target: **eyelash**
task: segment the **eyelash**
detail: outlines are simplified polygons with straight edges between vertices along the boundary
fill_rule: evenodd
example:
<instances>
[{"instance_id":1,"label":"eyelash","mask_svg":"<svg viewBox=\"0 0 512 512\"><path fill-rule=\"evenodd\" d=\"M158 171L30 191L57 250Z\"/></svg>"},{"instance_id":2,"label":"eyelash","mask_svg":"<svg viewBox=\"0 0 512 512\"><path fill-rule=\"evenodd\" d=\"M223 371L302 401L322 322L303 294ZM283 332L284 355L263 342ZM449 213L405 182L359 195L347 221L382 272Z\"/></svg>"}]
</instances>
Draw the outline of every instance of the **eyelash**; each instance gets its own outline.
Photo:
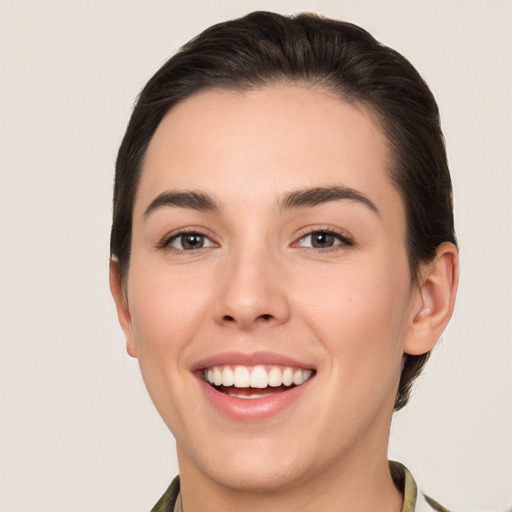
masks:
<instances>
[{"instance_id":1,"label":"eyelash","mask_svg":"<svg viewBox=\"0 0 512 512\"><path fill-rule=\"evenodd\" d=\"M170 236L166 236L157 244L156 248L167 250L171 252L175 252L182 253L184 252L193 253L200 250L211 247L216 245L209 236L200 230L191 228L182 230L176 233L171 234ZM177 240L184 237L189 236L194 236L201 237L205 240L203 241L208 241L208 245L190 249L172 247L172 243Z\"/></svg>"},{"instance_id":2,"label":"eyelash","mask_svg":"<svg viewBox=\"0 0 512 512\"><path fill-rule=\"evenodd\" d=\"M209 236L200 230L199 229L186 229L165 237L157 244L156 248L167 250L171 252L177 252L182 253L184 252L193 253L216 245ZM323 248L319 247L304 247L315 252L326 253L336 251L342 248L353 247L354 243L353 239L346 234L329 228L316 228L311 230L304 230L300 235L297 241L293 242L291 247L301 247L300 243L309 237L316 235L321 235L332 236L335 240L332 246ZM172 247L173 242L188 235L194 235L203 238L209 245L189 249Z\"/></svg>"},{"instance_id":3,"label":"eyelash","mask_svg":"<svg viewBox=\"0 0 512 512\"><path fill-rule=\"evenodd\" d=\"M325 253L336 251L345 248L349 248L354 246L354 242L352 238L345 233L329 228L320 228L322 227L310 230L306 230L302 233L297 241L292 244L292 247L300 247L299 243L305 240L305 239L314 235L321 235L332 236L335 240L334 245L325 248L305 247L305 248L316 252Z\"/></svg>"}]
</instances>

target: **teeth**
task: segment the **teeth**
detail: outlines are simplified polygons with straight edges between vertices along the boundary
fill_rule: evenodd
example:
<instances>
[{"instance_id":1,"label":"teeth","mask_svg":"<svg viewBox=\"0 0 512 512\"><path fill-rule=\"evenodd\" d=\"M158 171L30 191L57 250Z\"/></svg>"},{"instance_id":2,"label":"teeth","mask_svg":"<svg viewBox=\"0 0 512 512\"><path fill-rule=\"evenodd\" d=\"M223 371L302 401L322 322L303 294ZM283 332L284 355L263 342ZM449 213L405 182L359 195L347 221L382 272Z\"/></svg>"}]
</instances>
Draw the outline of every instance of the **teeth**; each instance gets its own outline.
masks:
<instances>
[{"instance_id":1,"label":"teeth","mask_svg":"<svg viewBox=\"0 0 512 512\"><path fill-rule=\"evenodd\" d=\"M253 370L251 374L250 381L250 387L255 388L262 388L262 389L267 387L269 383L269 376L263 366L256 366Z\"/></svg>"},{"instance_id":2,"label":"teeth","mask_svg":"<svg viewBox=\"0 0 512 512\"><path fill-rule=\"evenodd\" d=\"M267 368L262 365L251 367L239 366L233 368L229 366L215 366L204 371L204 377L207 382L216 386L220 386L240 388L250 388L263 389L269 387L278 387L282 385L289 387L293 385L300 385L307 381L312 375L312 370L295 369L291 367L282 367L274 366ZM266 394L258 393L260 394L244 395L243 398L260 398ZM231 396L238 396L235 391Z\"/></svg>"},{"instance_id":3,"label":"teeth","mask_svg":"<svg viewBox=\"0 0 512 512\"><path fill-rule=\"evenodd\" d=\"M232 393L230 391L229 395L233 397L250 400L255 399L262 398L268 396L272 396L269 394L262 394L264 393L246 395L242 394L237 394L236 392Z\"/></svg>"},{"instance_id":4,"label":"teeth","mask_svg":"<svg viewBox=\"0 0 512 512\"><path fill-rule=\"evenodd\" d=\"M234 382L234 374L231 368L226 366L223 370L222 375L222 385L225 386L233 386Z\"/></svg>"},{"instance_id":5,"label":"teeth","mask_svg":"<svg viewBox=\"0 0 512 512\"><path fill-rule=\"evenodd\" d=\"M303 383L304 382L302 372L301 370L296 370L293 375L293 382L295 385L299 385ZM214 373L214 378L215 376L215 371Z\"/></svg>"},{"instance_id":6,"label":"teeth","mask_svg":"<svg viewBox=\"0 0 512 512\"><path fill-rule=\"evenodd\" d=\"M293 383L293 369L289 367L288 367L283 371L282 378L283 385L287 386L291 386Z\"/></svg>"},{"instance_id":7,"label":"teeth","mask_svg":"<svg viewBox=\"0 0 512 512\"><path fill-rule=\"evenodd\" d=\"M243 388L250 387L250 379L251 379L249 371L246 367L240 366L236 366L234 373L234 386L239 388Z\"/></svg>"},{"instance_id":8,"label":"teeth","mask_svg":"<svg viewBox=\"0 0 512 512\"><path fill-rule=\"evenodd\" d=\"M213 377L214 383L216 386L220 386L222 383L223 378L220 370L218 367L214 367L213 372Z\"/></svg>"},{"instance_id":9,"label":"teeth","mask_svg":"<svg viewBox=\"0 0 512 512\"><path fill-rule=\"evenodd\" d=\"M272 367L268 375L269 385L269 386L274 387L278 387L282 385L282 374L281 370L277 367Z\"/></svg>"}]
</instances>

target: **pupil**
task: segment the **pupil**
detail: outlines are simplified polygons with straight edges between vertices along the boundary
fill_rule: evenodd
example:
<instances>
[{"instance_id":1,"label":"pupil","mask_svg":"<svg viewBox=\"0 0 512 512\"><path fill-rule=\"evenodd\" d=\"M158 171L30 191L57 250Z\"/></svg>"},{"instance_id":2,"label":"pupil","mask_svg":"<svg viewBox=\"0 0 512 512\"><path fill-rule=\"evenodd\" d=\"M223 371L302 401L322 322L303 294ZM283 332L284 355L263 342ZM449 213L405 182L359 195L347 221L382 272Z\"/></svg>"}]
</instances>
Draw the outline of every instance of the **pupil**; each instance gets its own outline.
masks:
<instances>
[{"instance_id":1,"label":"pupil","mask_svg":"<svg viewBox=\"0 0 512 512\"><path fill-rule=\"evenodd\" d=\"M312 245L316 248L321 248L328 247L332 246L334 239L333 235L326 233L317 233L313 238Z\"/></svg>"},{"instance_id":2,"label":"pupil","mask_svg":"<svg viewBox=\"0 0 512 512\"><path fill-rule=\"evenodd\" d=\"M189 235L184 235L182 238L182 245L184 249L195 249L200 248L203 246L204 240L202 235L194 234L187 234Z\"/></svg>"}]
</instances>

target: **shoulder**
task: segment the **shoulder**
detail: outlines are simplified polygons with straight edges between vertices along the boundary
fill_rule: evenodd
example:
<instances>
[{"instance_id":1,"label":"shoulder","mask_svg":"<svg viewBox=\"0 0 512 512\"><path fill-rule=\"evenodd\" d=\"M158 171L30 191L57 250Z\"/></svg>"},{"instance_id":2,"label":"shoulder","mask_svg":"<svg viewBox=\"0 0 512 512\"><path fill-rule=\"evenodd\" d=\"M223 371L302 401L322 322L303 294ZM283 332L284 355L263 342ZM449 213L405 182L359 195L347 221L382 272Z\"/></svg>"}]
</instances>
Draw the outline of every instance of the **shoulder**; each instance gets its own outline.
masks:
<instances>
[{"instance_id":1,"label":"shoulder","mask_svg":"<svg viewBox=\"0 0 512 512\"><path fill-rule=\"evenodd\" d=\"M419 491L415 481L409 470L403 465L395 461L390 461L389 463L392 476L396 486L403 493L404 499L401 512L451 512L431 498L425 495ZM178 475L160 499L151 510L151 512L174 512L174 508L180 491L180 481Z\"/></svg>"},{"instance_id":2,"label":"shoulder","mask_svg":"<svg viewBox=\"0 0 512 512\"><path fill-rule=\"evenodd\" d=\"M422 493L421 492L418 499L419 503L417 506L417 512L422 512L424 509L426 512L430 512L433 510L439 512L451 512L436 501L428 496Z\"/></svg>"},{"instance_id":3,"label":"shoulder","mask_svg":"<svg viewBox=\"0 0 512 512\"><path fill-rule=\"evenodd\" d=\"M418 496L416 507L416 512L430 512L434 511L439 512L451 512L436 501L428 496L420 492Z\"/></svg>"},{"instance_id":4,"label":"shoulder","mask_svg":"<svg viewBox=\"0 0 512 512\"><path fill-rule=\"evenodd\" d=\"M169 487L163 495L151 510L151 512L173 512L177 498L179 494L180 488L180 481L179 476L176 476Z\"/></svg>"},{"instance_id":5,"label":"shoulder","mask_svg":"<svg viewBox=\"0 0 512 512\"><path fill-rule=\"evenodd\" d=\"M405 466L398 462L390 460L389 464L392 477L398 489L402 492L404 497L403 506L401 512L451 512L436 501L422 493L418 488L416 483L411 473Z\"/></svg>"}]
</instances>

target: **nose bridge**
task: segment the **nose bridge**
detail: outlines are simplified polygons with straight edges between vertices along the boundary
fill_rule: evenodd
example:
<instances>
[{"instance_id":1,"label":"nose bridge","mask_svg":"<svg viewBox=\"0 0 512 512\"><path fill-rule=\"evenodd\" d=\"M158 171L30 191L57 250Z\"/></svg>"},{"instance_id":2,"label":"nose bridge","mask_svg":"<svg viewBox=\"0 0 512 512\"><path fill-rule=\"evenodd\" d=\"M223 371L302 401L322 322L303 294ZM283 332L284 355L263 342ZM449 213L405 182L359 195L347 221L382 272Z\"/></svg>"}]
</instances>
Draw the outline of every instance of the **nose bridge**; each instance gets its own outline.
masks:
<instances>
[{"instance_id":1,"label":"nose bridge","mask_svg":"<svg viewBox=\"0 0 512 512\"><path fill-rule=\"evenodd\" d=\"M216 316L219 322L235 324L240 328L248 330L262 324L278 324L287 320L289 315L289 307L283 283L283 270L276 254L261 240L246 240L235 245L228 251L223 274L220 281L219 292L216 305Z\"/></svg>"}]
</instances>

